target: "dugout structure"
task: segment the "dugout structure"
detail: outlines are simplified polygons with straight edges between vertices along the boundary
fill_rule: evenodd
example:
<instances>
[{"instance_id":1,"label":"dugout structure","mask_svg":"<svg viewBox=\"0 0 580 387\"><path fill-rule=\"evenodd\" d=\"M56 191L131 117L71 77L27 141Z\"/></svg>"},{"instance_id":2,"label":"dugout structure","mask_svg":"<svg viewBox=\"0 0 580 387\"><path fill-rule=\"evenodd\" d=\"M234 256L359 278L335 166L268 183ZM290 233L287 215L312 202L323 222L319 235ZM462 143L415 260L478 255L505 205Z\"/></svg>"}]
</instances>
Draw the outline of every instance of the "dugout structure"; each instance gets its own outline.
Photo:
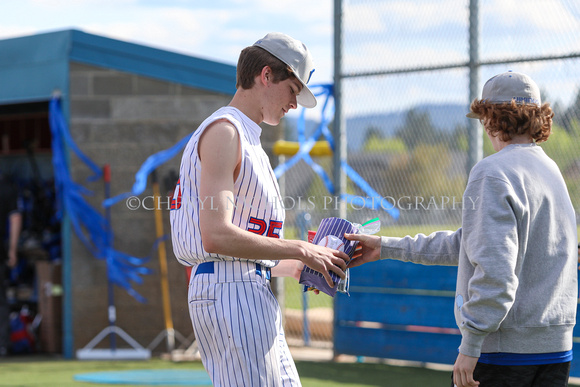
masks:
<instances>
[{"instance_id":1,"label":"dugout structure","mask_svg":"<svg viewBox=\"0 0 580 387\"><path fill-rule=\"evenodd\" d=\"M235 66L90 34L77 30L64 30L0 41L0 129L5 146L0 154L0 169L9 166L20 176L31 176L25 150L20 144L24 139L35 145L41 183L50 186L54 175L49 124L49 101L56 91L60 96L62 110L72 138L81 151L99 167L109 164L111 169L111 192L113 196L130 190L137 170L149 156L170 147L191 132L213 111L229 102L235 91ZM61 346L53 350L71 358L108 324L106 263L95 258L81 242L70 225L65 208L57 239L62 251L52 259L41 257L44 282L38 290L60 302L49 302L53 314L62 316L62 322L57 319L52 333L59 333ZM153 243L157 240L152 186L149 182L146 190L138 197L139 207L129 209L124 201L111 207L111 222L115 249L136 257L151 257L145 265L155 274L143 276L144 284L133 284L135 290L148 300L145 304L138 302L123 289L115 286L115 301L118 325L143 346L147 346L164 328L158 253ZM174 259L169 239L166 243L172 314L175 330L188 337L192 332L187 307L187 278L185 269ZM98 211L104 214L102 203L105 196L102 179L90 182L86 179L94 174L76 154L65 147L72 180L94 192L85 200ZM176 182L181 157L176 157L157 169L161 200L162 216L165 233L169 232L169 198ZM279 129L264 130L266 150L279 138ZM42 299L32 288L21 302L33 305ZM58 285L52 293L50 284Z\"/></svg>"}]
</instances>

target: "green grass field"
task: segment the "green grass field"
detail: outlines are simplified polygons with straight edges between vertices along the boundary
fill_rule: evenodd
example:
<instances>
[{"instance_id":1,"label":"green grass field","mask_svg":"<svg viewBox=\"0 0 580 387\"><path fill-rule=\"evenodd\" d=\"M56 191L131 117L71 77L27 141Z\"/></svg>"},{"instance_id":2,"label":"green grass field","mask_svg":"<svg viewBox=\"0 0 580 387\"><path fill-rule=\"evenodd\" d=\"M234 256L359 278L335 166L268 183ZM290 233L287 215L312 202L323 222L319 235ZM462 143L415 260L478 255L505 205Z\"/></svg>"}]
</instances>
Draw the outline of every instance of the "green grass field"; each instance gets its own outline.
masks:
<instances>
[{"instance_id":1,"label":"green grass field","mask_svg":"<svg viewBox=\"0 0 580 387\"><path fill-rule=\"evenodd\" d=\"M80 382L74 380L74 376L78 374L98 372L115 371L168 369L175 370L204 370L201 362L181 362L177 363L158 359L153 359L146 361L92 361L60 360L53 358L32 356L30 357L16 357L0 361L0 386L21 387L54 387L109 386L113 384L103 384ZM416 367L407 367L373 363L352 363L310 362L298 361L296 364L304 387L413 387L421 386L438 387L448 387L450 383L450 372ZM570 386L579 386L580 384L571 383ZM136 385L122 384L129 387Z\"/></svg>"},{"instance_id":2,"label":"green grass field","mask_svg":"<svg viewBox=\"0 0 580 387\"><path fill-rule=\"evenodd\" d=\"M78 374L105 371L168 369L187 370L203 370L201 362L187 362L175 363L158 359L154 359L147 361L77 361L57 360L46 358L31 357L29 358L17 358L0 361L0 386L21 387L65 387L106 385L74 381L74 375ZM304 387L345 387L386 386L406 387L427 386L449 386L450 374L446 372L420 368L402 367L379 364L357 363L305 362L296 362Z\"/></svg>"}]
</instances>

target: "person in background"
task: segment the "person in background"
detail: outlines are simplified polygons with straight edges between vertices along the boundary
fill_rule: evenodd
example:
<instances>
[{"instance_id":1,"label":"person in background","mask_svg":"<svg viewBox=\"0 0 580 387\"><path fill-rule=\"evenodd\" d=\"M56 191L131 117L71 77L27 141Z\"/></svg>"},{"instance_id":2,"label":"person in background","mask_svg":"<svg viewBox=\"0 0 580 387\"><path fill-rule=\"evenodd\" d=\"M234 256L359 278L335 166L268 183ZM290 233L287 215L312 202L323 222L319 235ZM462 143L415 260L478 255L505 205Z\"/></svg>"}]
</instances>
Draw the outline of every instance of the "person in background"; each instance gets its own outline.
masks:
<instances>
[{"instance_id":1,"label":"person in background","mask_svg":"<svg viewBox=\"0 0 580 387\"><path fill-rule=\"evenodd\" d=\"M4 357L9 354L10 342L10 309L7 296L7 284L9 269L14 268L18 262L17 252L19 239L22 226L22 216L18 204L18 198L17 191L13 184L4 176L0 174L0 279L0 357Z\"/></svg>"},{"instance_id":2,"label":"person in background","mask_svg":"<svg viewBox=\"0 0 580 387\"><path fill-rule=\"evenodd\" d=\"M462 337L453 371L453 386L509 387L528 386L545 387L568 386L578 295L577 283L578 247L576 217L564 179L557 165L537 144L547 140L551 133L553 112L548 103L541 104L539 88L529 76L515 72L506 72L489 79L483 88L482 99L473 101L468 117L480 119L496 153L475 164L470 174L462 201L475 204L462 210L462 228L455 231L440 231L427 236L421 234L399 238L362 235L346 235L347 239L360 241L362 247L349 267L354 267L363 263L387 258L429 265L458 265L455 305L455 317Z\"/></svg>"}]
</instances>

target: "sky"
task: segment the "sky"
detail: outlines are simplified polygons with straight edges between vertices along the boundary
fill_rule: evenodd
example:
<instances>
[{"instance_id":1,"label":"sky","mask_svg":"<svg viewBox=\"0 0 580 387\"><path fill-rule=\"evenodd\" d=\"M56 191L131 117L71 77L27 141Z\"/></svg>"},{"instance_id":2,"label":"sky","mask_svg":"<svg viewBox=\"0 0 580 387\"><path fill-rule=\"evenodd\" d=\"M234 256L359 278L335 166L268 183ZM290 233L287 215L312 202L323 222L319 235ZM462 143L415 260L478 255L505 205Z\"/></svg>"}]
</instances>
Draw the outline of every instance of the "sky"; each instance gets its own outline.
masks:
<instances>
[{"instance_id":1,"label":"sky","mask_svg":"<svg viewBox=\"0 0 580 387\"><path fill-rule=\"evenodd\" d=\"M0 39L73 28L90 33L235 65L240 51L272 31L284 32L305 43L315 58L317 81L328 82L332 80L332 0L293 0L290 6L282 7L280 1L264 0L215 0L211 1L191 0L1 0L0 22Z\"/></svg>"},{"instance_id":2,"label":"sky","mask_svg":"<svg viewBox=\"0 0 580 387\"><path fill-rule=\"evenodd\" d=\"M312 53L316 69L311 83L329 83L333 81L333 0L295 0L288 2L269 0L52 0L0 0L0 39L74 28L90 33L235 65L240 51L271 31L284 32L304 42ZM344 72L349 73L426 66L467 61L468 0L344 0ZM527 0L524 8L520 0L480 0L481 59L580 52L580 2L576 0ZM466 103L467 72L463 69L447 72L349 80L345 85L344 111L348 114L407 108L420 102ZM546 63L519 66L529 73L551 97L568 104L577 93L580 82L578 62ZM512 69L505 66L493 66L481 70L482 83L496 73Z\"/></svg>"}]
</instances>

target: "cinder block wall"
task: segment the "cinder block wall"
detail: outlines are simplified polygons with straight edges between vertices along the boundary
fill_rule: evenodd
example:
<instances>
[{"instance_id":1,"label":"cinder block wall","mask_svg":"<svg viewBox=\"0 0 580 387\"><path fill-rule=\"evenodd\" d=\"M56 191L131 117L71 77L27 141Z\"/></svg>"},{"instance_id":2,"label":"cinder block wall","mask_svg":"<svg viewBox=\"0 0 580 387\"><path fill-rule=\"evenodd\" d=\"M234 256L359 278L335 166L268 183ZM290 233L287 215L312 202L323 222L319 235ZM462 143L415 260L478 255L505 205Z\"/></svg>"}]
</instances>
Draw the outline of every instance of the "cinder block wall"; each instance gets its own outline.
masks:
<instances>
[{"instance_id":1,"label":"cinder block wall","mask_svg":"<svg viewBox=\"0 0 580 387\"><path fill-rule=\"evenodd\" d=\"M110 164L112 174L111 191L113 196L131 190L135 174L148 156L170 147L191 132L208 116L220 107L228 104L232 96L195 89L178 84L160 81L122 72L75 63L70 64L70 123L72 136L82 150L98 165ZM145 304L139 303L117 286L114 291L118 326L146 348L165 327L161 294L158 254L152 247L156 238L154 212L142 207L135 210L129 209L125 201L112 206L112 224L115 236L114 247L120 251L139 257L152 257L146 266L154 270L155 274L144 277L144 283L133 287L149 301ZM105 263L94 258L73 233L71 245L72 259L74 349L82 348L103 329L107 326L107 287ZM173 322L176 330L187 337L192 334L187 305L187 282L185 268L177 262L172 252L171 241L167 239L166 243ZM182 153L157 170L163 202L163 224L165 233L170 234L168 200L176 180ZM88 199L91 204L102 211L101 203L104 198L103 181L87 183L90 172L76 156L71 154L71 169L74 180L83 184L94 191L94 196ZM279 127L264 126L262 138L266 150L270 152L272 143L282 135ZM138 198L142 200L152 195L151 183ZM166 350L163 341L155 352ZM146 206L151 209L152 199L146 199ZM99 347L108 347L109 343L107 338Z\"/></svg>"}]
</instances>

